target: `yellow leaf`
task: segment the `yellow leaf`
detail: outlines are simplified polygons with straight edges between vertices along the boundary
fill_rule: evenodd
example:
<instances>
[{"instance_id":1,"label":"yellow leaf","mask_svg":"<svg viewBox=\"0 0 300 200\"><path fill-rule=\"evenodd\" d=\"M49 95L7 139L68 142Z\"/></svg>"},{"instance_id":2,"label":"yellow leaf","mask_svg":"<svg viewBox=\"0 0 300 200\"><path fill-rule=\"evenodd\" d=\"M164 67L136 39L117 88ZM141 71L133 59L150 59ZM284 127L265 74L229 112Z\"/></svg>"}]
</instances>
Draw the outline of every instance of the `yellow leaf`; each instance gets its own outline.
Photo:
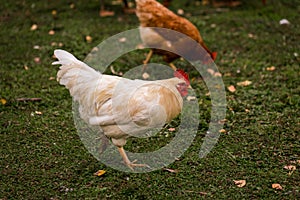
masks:
<instances>
[{"instance_id":1,"label":"yellow leaf","mask_svg":"<svg viewBox=\"0 0 300 200\"><path fill-rule=\"evenodd\" d=\"M275 184L272 184L272 188L274 189L281 190L283 189L281 185L277 183L273 183Z\"/></svg>"},{"instance_id":2,"label":"yellow leaf","mask_svg":"<svg viewBox=\"0 0 300 200\"><path fill-rule=\"evenodd\" d=\"M244 187L246 184L246 180L233 180L235 184L236 185L238 186L236 187Z\"/></svg>"},{"instance_id":3,"label":"yellow leaf","mask_svg":"<svg viewBox=\"0 0 300 200\"><path fill-rule=\"evenodd\" d=\"M104 170L99 170L95 173L93 174L96 176L101 176L107 172Z\"/></svg>"},{"instance_id":4,"label":"yellow leaf","mask_svg":"<svg viewBox=\"0 0 300 200\"><path fill-rule=\"evenodd\" d=\"M2 105L5 105L7 102L7 100L3 98L1 98L0 101Z\"/></svg>"}]
</instances>

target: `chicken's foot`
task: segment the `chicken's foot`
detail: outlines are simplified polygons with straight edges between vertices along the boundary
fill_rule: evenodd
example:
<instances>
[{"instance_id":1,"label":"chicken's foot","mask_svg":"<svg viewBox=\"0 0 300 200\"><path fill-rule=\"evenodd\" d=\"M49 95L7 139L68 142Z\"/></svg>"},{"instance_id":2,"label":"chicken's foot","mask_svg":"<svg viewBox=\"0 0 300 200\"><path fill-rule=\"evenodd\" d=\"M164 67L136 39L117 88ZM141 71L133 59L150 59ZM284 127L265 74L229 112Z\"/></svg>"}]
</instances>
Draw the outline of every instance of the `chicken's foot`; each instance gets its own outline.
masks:
<instances>
[{"instance_id":1,"label":"chicken's foot","mask_svg":"<svg viewBox=\"0 0 300 200\"><path fill-rule=\"evenodd\" d=\"M137 164L135 163L137 160L132 161L132 162L129 160L123 147L118 147L118 149L120 153L120 154L122 157L124 162L130 169L134 171L133 167L148 167L148 168L150 167L146 164Z\"/></svg>"}]
</instances>

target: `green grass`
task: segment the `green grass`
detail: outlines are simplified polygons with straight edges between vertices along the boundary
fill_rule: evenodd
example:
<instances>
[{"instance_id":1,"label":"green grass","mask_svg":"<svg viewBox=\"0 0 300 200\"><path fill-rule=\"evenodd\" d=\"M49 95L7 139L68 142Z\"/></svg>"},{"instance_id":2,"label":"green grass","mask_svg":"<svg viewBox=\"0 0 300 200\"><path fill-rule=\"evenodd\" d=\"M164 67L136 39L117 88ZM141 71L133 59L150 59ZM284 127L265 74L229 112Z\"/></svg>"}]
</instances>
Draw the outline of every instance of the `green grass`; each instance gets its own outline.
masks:
<instances>
[{"instance_id":1,"label":"green grass","mask_svg":"<svg viewBox=\"0 0 300 200\"><path fill-rule=\"evenodd\" d=\"M5 105L0 104L0 135L1 139L0 152L0 199L200 199L296 199L300 197L299 173L300 165L294 162L300 159L300 97L299 76L300 22L299 18L300 4L299 0L283 1L270 0L265 8L260 1L244 1L242 6L232 9L217 9L209 7L191 6L183 9L192 16L187 17L199 28L206 43L212 49L218 51L217 65L222 73L225 86L236 85L236 93L227 92L227 120L224 127L227 133L222 134L215 148L205 158L199 159L198 154L210 117L210 100L205 95L206 89L191 67L185 61L177 61L177 65L188 70L193 78L193 86L199 94L199 107L201 111L199 132L191 146L179 160L167 167L177 169L179 173L172 173L162 170L142 174L126 173L114 170L100 163L86 150L77 134L72 117L72 101L68 91L54 80L58 68L51 65L54 48L61 48L71 52L80 59L84 59L91 49L105 39L115 34L138 26L138 21L135 15L126 15L121 12L120 6L107 5L109 9L115 10L116 16L108 18L98 18L99 0L76 1L74 9L70 9L69 1L16 1L2 2L0 20L0 98L8 100ZM145 56L142 52L133 53L124 56L115 62L116 69L124 72L134 66L140 65ZM18 102L17 98L34 97L42 98L41 102ZM245 187L239 188L234 185L233 180L245 179L247 183ZM133 150L144 148L133 146L139 141L131 140L125 148ZM171 9L176 10L184 5L181 1L173 1ZM279 26L279 19L287 18L292 23L287 26ZM100 168L108 172L99 178L92 175ZM237 86L237 82L249 80L253 83L247 87ZM283 167L291 164L298 168L291 174ZM274 183L280 183L284 190L275 190L270 186ZM85 40L86 35L92 36L93 41L88 44ZM32 24L38 24L37 31L29 31ZM51 46L52 42L63 43L63 47ZM148 142L156 143L153 138L137 144L142 145ZM47 34L50 29L55 30L55 35ZM277 67L273 72L266 69L272 66ZM165 144L165 140L158 140L157 145ZM55 9L58 15L54 18L51 13ZM41 58L39 64L34 61L35 57ZM158 56L151 61L162 61ZM41 49L32 49L37 44ZM41 111L41 116L34 112Z\"/></svg>"}]
</instances>

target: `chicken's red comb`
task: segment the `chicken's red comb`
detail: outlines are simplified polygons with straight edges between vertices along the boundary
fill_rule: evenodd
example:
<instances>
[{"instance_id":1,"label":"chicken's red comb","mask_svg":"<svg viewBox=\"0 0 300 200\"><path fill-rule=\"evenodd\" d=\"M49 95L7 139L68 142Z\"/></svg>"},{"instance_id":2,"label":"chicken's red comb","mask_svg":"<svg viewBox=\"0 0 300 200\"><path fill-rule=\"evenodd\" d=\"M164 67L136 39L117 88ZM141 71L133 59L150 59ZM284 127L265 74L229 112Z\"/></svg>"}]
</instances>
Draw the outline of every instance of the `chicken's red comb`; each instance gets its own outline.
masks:
<instances>
[{"instance_id":1,"label":"chicken's red comb","mask_svg":"<svg viewBox=\"0 0 300 200\"><path fill-rule=\"evenodd\" d=\"M178 69L174 72L174 76L180 78L184 78L189 84L189 77L187 73L185 73L182 69Z\"/></svg>"}]
</instances>

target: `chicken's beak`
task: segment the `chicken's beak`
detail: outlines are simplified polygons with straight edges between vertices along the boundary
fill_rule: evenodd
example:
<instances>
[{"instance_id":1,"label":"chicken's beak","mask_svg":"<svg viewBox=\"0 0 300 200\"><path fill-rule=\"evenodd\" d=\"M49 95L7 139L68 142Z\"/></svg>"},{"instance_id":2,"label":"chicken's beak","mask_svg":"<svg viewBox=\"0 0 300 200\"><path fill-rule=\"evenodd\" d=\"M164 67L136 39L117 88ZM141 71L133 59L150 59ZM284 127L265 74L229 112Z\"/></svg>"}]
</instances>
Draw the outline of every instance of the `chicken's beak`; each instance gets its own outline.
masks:
<instances>
[{"instance_id":1,"label":"chicken's beak","mask_svg":"<svg viewBox=\"0 0 300 200\"><path fill-rule=\"evenodd\" d=\"M192 89L191 84L190 86L189 84L188 89Z\"/></svg>"}]
</instances>

